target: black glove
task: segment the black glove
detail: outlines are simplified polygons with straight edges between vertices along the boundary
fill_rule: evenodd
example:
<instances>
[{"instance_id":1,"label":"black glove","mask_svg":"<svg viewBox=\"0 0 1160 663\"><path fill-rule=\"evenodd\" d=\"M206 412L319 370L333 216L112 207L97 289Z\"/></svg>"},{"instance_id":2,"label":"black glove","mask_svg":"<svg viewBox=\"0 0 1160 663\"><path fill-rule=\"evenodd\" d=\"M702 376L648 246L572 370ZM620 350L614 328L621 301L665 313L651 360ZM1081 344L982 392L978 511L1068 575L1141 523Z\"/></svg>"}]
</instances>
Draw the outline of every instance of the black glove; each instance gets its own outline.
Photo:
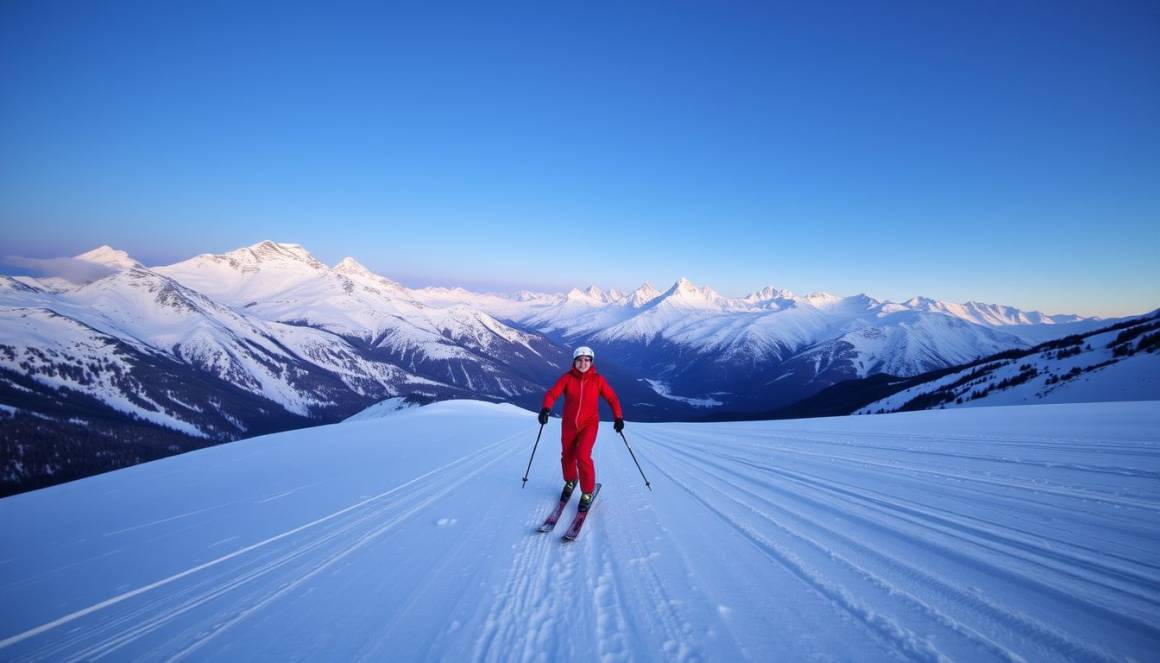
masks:
<instances>
[{"instance_id":1,"label":"black glove","mask_svg":"<svg viewBox=\"0 0 1160 663\"><path fill-rule=\"evenodd\" d=\"M624 429L625 423L623 418L616 418L614 421L614 432L620 433Z\"/></svg>"},{"instance_id":2,"label":"black glove","mask_svg":"<svg viewBox=\"0 0 1160 663\"><path fill-rule=\"evenodd\" d=\"M538 420L541 425L545 425L548 423L550 410L549 408L542 408L538 416Z\"/></svg>"}]
</instances>

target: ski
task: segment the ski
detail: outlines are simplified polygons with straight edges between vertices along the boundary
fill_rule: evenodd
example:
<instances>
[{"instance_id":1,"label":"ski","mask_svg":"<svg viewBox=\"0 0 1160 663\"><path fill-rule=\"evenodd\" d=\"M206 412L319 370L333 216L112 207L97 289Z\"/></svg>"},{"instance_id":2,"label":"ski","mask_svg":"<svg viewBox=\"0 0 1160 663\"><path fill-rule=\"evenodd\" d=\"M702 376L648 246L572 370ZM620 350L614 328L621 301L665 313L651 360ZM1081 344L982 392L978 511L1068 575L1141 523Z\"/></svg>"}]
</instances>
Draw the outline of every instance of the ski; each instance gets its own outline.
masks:
<instances>
[{"instance_id":1,"label":"ski","mask_svg":"<svg viewBox=\"0 0 1160 663\"><path fill-rule=\"evenodd\" d=\"M561 499L557 505L537 531L544 533L550 532L553 530L562 514L570 498L570 493L567 499Z\"/></svg>"},{"instance_id":2,"label":"ski","mask_svg":"<svg viewBox=\"0 0 1160 663\"><path fill-rule=\"evenodd\" d=\"M563 541L568 542L574 541L578 536L583 525L599 493L602 484L597 483L594 490L592 502L589 506L589 510L585 511L578 511L571 525L562 537Z\"/></svg>"}]
</instances>

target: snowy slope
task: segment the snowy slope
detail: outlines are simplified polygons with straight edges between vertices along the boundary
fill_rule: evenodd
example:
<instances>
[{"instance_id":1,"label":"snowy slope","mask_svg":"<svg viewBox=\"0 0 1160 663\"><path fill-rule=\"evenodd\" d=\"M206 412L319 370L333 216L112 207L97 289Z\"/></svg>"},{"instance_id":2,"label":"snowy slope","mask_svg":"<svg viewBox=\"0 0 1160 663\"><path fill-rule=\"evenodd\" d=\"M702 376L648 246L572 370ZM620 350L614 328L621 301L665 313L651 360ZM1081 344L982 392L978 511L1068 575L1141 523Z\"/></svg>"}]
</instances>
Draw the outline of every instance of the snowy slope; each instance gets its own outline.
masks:
<instances>
[{"instance_id":1,"label":"snowy slope","mask_svg":"<svg viewBox=\"0 0 1160 663\"><path fill-rule=\"evenodd\" d=\"M969 302L962 304L950 303L923 297L915 297L903 303L908 309L943 313L966 321L989 326L1054 325L1078 322L1083 319L1079 316L1067 314L1063 315L1047 315L1037 311L1024 311L1008 306L989 304L978 302Z\"/></svg>"},{"instance_id":2,"label":"snowy slope","mask_svg":"<svg viewBox=\"0 0 1160 663\"><path fill-rule=\"evenodd\" d=\"M649 343L658 339L712 357L715 363L727 366L782 362L802 352L810 353L807 361L800 361L789 370L801 374L812 365L817 375L838 362L843 372L861 377L876 371L906 376L957 363L1002 350L1026 345L1021 338L952 315L909 308L861 295L839 298L819 292L803 298L770 287L741 300L724 298L708 288L697 288L683 279L637 314L592 336L593 343Z\"/></svg>"},{"instance_id":3,"label":"snowy slope","mask_svg":"<svg viewBox=\"0 0 1160 663\"><path fill-rule=\"evenodd\" d=\"M981 661L1150 660L1160 646L1160 449L1160 402L994 408L760 423L631 425L626 431L657 491L648 493L620 441L603 427L595 456L604 490L578 543L565 545L555 536L532 533L560 487L552 421L524 491L518 485L537 428L532 412L474 402L445 402L380 418L251 439L1 500L0 579L0 659L278 660L960 660Z\"/></svg>"},{"instance_id":4,"label":"snowy slope","mask_svg":"<svg viewBox=\"0 0 1160 663\"><path fill-rule=\"evenodd\" d=\"M345 419L344 422L351 422L375 419L394 415L401 411L412 407L416 407L418 404L407 401L406 397L393 397L379 402Z\"/></svg>"},{"instance_id":5,"label":"snowy slope","mask_svg":"<svg viewBox=\"0 0 1160 663\"><path fill-rule=\"evenodd\" d=\"M913 311L900 311L883 315L872 322L811 348L796 359L812 362L819 368L846 358L857 378L880 372L898 376L914 375L950 365L961 364L977 358L1005 350L1024 347L1021 339L984 326L969 323L952 316L923 314Z\"/></svg>"},{"instance_id":6,"label":"snowy slope","mask_svg":"<svg viewBox=\"0 0 1160 663\"><path fill-rule=\"evenodd\" d=\"M1021 353L1008 353L993 360L979 362L897 392L863 407L855 413L860 414L940 407L964 407L1050 403L1066 403L1160 399L1160 341L1160 318L1152 317L1117 324L1109 331L1096 331L1051 342Z\"/></svg>"},{"instance_id":7,"label":"snowy slope","mask_svg":"<svg viewBox=\"0 0 1160 663\"><path fill-rule=\"evenodd\" d=\"M567 346L583 343L597 346L605 366L613 365L621 382L661 382L684 400L672 401L647 388L632 396L651 406L659 419L699 415L681 403L717 403L723 411L759 411L796 401L842 380L882 372L906 376L963 362L1051 335L1047 328L1072 331L1094 322L977 303L958 305L918 297L898 305L862 295L841 298L821 292L801 297L770 285L744 298L730 298L681 278L663 293L646 283L629 295L592 286L560 295L524 292L511 296L475 293L459 288L408 289L348 258L329 268L300 245L265 241L221 255L205 254L171 265L146 269L125 253L105 246L67 260L113 274L84 284L63 286L45 280L4 278L0 298L13 306L46 308L131 343L142 343L204 369L304 416L335 405L341 396L332 389L303 387L337 380L360 397L396 396L404 384L430 383L427 395L471 394L529 404L567 365ZM290 353L328 374L317 380L296 380Z\"/></svg>"},{"instance_id":8,"label":"snowy slope","mask_svg":"<svg viewBox=\"0 0 1160 663\"><path fill-rule=\"evenodd\" d=\"M618 344L646 344L658 339L703 353L716 355L721 362L779 359L810 346L842 342L841 336L870 328L885 329L902 338L921 325L930 328L948 318L961 324L944 323L938 338L926 340L958 346L976 345L974 357L984 353L997 342L1013 347L1092 329L1108 322L1071 315L1047 315L1003 306L972 302L957 304L919 297L900 303L877 300L864 294L841 298L824 292L801 296L769 285L743 298L726 298L707 286L697 286L682 277L662 294L646 284L630 296L614 300L595 287L569 292L559 303L521 314L507 310L509 316L542 331L582 342ZM924 364L888 354L858 357L861 365L889 364L903 368ZM927 342L931 360L951 362L961 352L956 348L944 353ZM916 325L897 324L896 320L933 319L932 324Z\"/></svg>"},{"instance_id":9,"label":"snowy slope","mask_svg":"<svg viewBox=\"0 0 1160 663\"><path fill-rule=\"evenodd\" d=\"M301 246L266 241L222 255L203 255L155 270L226 304L261 319L322 329L365 346L372 357L399 366L412 373L480 394L507 397L538 391L547 374L535 367L558 362L563 352L538 335L512 328L482 310L444 300L441 306L429 306L397 283L370 271L351 257L345 258L332 269L319 261Z\"/></svg>"},{"instance_id":10,"label":"snowy slope","mask_svg":"<svg viewBox=\"0 0 1160 663\"><path fill-rule=\"evenodd\" d=\"M146 353L161 353L280 405L290 412L306 415L317 409L332 407L347 389L361 396L378 397L395 394L404 384L430 384L391 365L366 360L343 339L316 329L265 321L231 309L154 271L136 266L62 293L0 291L0 314L21 319L23 332L6 334L4 345L13 351L0 364L14 371L29 371L28 365L45 365L44 351L49 347L60 361L103 364L103 343L78 343L56 318L65 316L77 325L120 340ZM94 395L110 402L122 396L115 388L102 393L89 389ZM84 380L73 378L71 388L90 388ZM58 329L63 336L57 339L50 329ZM52 313L27 315L31 310Z\"/></svg>"}]
</instances>

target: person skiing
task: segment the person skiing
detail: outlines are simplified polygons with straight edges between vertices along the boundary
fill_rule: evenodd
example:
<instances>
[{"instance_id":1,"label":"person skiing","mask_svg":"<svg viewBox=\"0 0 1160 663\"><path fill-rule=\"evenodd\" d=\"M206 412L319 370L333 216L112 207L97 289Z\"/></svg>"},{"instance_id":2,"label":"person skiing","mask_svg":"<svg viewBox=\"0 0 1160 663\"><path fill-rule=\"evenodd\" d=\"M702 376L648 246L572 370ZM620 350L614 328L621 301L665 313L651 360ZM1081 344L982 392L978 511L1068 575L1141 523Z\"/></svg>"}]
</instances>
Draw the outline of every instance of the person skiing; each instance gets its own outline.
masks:
<instances>
[{"instance_id":1,"label":"person skiing","mask_svg":"<svg viewBox=\"0 0 1160 663\"><path fill-rule=\"evenodd\" d=\"M578 510L587 511L592 502L596 483L595 470L591 454L597 435L599 421L598 396L603 397L612 408L614 416L614 430L619 433L624 429L623 412L618 398L603 376L595 370L593 350L585 345L574 350L572 368L561 376L554 385L546 392L538 419L541 425L547 424L552 406L562 393L565 397L564 411L562 421L562 449L561 460L564 483L561 501L567 501L579 480L582 493Z\"/></svg>"}]
</instances>

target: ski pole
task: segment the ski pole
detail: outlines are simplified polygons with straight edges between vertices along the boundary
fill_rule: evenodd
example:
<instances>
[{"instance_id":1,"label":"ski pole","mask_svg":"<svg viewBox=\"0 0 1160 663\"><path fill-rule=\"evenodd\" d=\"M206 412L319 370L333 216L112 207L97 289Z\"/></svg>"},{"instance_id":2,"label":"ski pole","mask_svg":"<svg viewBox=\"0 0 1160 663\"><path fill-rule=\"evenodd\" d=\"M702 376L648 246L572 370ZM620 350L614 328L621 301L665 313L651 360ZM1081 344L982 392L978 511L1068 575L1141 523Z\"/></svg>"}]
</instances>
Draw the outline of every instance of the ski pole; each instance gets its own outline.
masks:
<instances>
[{"instance_id":1,"label":"ski pole","mask_svg":"<svg viewBox=\"0 0 1160 663\"><path fill-rule=\"evenodd\" d=\"M526 483L528 479L528 475L538 444L545 424L541 424L539 432L529 460L528 466L523 477L523 481L521 488L526 487Z\"/></svg>"},{"instance_id":2,"label":"ski pole","mask_svg":"<svg viewBox=\"0 0 1160 663\"><path fill-rule=\"evenodd\" d=\"M646 486L651 491L651 484L648 480L635 456L633 451L622 431L619 432L626 445L633 459L645 482Z\"/></svg>"}]
</instances>

